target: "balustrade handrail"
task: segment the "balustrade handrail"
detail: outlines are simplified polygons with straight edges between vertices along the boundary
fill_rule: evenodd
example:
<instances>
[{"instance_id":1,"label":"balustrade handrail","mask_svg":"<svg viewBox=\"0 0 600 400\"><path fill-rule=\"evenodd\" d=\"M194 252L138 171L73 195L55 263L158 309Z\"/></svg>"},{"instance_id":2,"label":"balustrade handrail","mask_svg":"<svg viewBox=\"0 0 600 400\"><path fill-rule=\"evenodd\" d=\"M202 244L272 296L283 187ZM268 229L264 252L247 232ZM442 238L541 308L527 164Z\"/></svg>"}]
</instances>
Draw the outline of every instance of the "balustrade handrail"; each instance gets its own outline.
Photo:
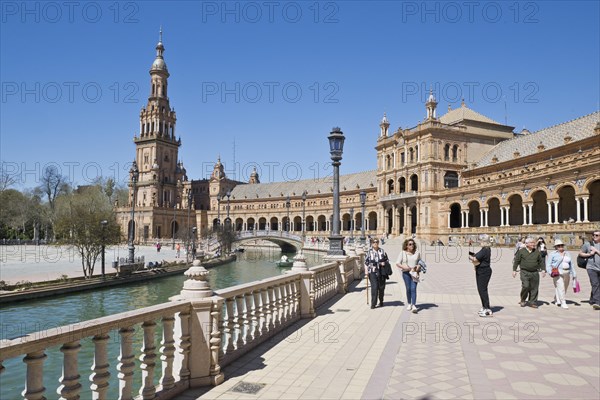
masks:
<instances>
[{"instance_id":1,"label":"balustrade handrail","mask_svg":"<svg viewBox=\"0 0 600 400\"><path fill-rule=\"evenodd\" d=\"M25 354L43 350L47 348L69 342L80 340L113 330L131 326L149 320L157 318L166 314L171 314L189 309L190 301L170 302L103 317L32 333L10 340L5 339L0 341L0 348L1 358L5 360Z\"/></svg>"},{"instance_id":2,"label":"balustrade handrail","mask_svg":"<svg viewBox=\"0 0 600 400\"><path fill-rule=\"evenodd\" d=\"M309 268L309 271L317 273L320 272L325 271L325 270L337 267L337 262L332 262L324 264L317 266L316 266Z\"/></svg>"},{"instance_id":3,"label":"balustrade handrail","mask_svg":"<svg viewBox=\"0 0 600 400\"><path fill-rule=\"evenodd\" d=\"M291 272L284 275L268 278L261 280L226 288L214 291L214 295L225 298L228 298L238 296L253 291L290 282L300 279L300 274L296 272Z\"/></svg>"}]
</instances>

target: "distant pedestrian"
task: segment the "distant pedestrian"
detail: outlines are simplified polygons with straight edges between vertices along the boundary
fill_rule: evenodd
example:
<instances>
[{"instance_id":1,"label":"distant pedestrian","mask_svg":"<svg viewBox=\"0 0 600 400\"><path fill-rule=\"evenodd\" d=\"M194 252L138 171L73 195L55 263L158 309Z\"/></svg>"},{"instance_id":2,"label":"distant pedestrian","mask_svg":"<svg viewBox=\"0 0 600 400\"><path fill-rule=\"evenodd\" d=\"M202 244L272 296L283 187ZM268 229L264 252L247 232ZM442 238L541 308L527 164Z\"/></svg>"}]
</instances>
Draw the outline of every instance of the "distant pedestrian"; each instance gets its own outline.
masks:
<instances>
[{"instance_id":1,"label":"distant pedestrian","mask_svg":"<svg viewBox=\"0 0 600 400\"><path fill-rule=\"evenodd\" d=\"M181 247L179 243L177 243L176 246L176 258L180 258L180 253Z\"/></svg>"},{"instance_id":2,"label":"distant pedestrian","mask_svg":"<svg viewBox=\"0 0 600 400\"><path fill-rule=\"evenodd\" d=\"M386 281L389 277L385 267L389 260L385 251L379 247L379 240L375 238L372 242L372 247L367 251L365 259L365 274L368 278L371 285L371 309L375 308L378 298L379 300L379 307L384 307L384 302L383 301Z\"/></svg>"},{"instance_id":3,"label":"distant pedestrian","mask_svg":"<svg viewBox=\"0 0 600 400\"><path fill-rule=\"evenodd\" d=\"M552 277L555 289L555 304L565 309L569 309L566 301L566 293L569 286L571 276L575 282L577 278L570 254L565 249L564 243L558 239L554 244L556 251L551 254L549 262L546 268L547 273Z\"/></svg>"},{"instance_id":4,"label":"distant pedestrian","mask_svg":"<svg viewBox=\"0 0 600 400\"><path fill-rule=\"evenodd\" d=\"M547 246L543 237L539 237L537 241L536 246L537 250L541 253L543 263L546 265L547 250Z\"/></svg>"},{"instance_id":5,"label":"distant pedestrian","mask_svg":"<svg viewBox=\"0 0 600 400\"><path fill-rule=\"evenodd\" d=\"M491 253L489 235L483 235L480 239L481 249L476 253L469 252L469 258L473 263L475 267L476 279L477 287L482 306L478 313L479 317L485 317L494 315L490 307L488 289L488 285L492 275L491 262Z\"/></svg>"},{"instance_id":6,"label":"distant pedestrian","mask_svg":"<svg viewBox=\"0 0 600 400\"><path fill-rule=\"evenodd\" d=\"M160 242L157 242L156 246L157 252L160 252L162 246Z\"/></svg>"},{"instance_id":7,"label":"distant pedestrian","mask_svg":"<svg viewBox=\"0 0 600 400\"><path fill-rule=\"evenodd\" d=\"M590 296L590 305L592 305L595 310L600 310L600 229L593 232L592 241L584 243L580 251L579 256L587 258L586 270L589 278L592 289Z\"/></svg>"},{"instance_id":8,"label":"distant pedestrian","mask_svg":"<svg viewBox=\"0 0 600 400\"><path fill-rule=\"evenodd\" d=\"M417 250L416 242L412 239L406 239L403 244L403 247L396 262L396 266L402 271L402 276L406 287L407 305L406 309L415 313L419 312L416 305L418 274L417 275L417 279L413 279L415 275L414 272L421 272L421 267L419 266L420 254Z\"/></svg>"},{"instance_id":9,"label":"distant pedestrian","mask_svg":"<svg viewBox=\"0 0 600 400\"><path fill-rule=\"evenodd\" d=\"M535 240L531 237L525 238L525 248L521 248L515 255L513 263L513 278L516 277L517 268L520 267L520 277L522 286L520 296L520 304L522 308L528 305L533 308L538 308L537 302L539 289L540 271L544 278L546 274L545 267L542 261L542 256L535 246Z\"/></svg>"}]
</instances>

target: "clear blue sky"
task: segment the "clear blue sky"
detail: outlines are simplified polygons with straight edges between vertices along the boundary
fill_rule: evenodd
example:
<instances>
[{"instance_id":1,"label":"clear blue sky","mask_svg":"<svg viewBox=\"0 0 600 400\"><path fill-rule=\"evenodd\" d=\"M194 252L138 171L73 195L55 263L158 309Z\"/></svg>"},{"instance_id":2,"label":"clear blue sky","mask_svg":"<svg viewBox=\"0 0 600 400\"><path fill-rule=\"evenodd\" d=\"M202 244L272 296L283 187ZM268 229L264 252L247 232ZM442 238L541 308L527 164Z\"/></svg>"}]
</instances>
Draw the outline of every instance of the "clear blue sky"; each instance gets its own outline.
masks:
<instances>
[{"instance_id":1,"label":"clear blue sky","mask_svg":"<svg viewBox=\"0 0 600 400\"><path fill-rule=\"evenodd\" d=\"M184 143L179 152L191 179L203 178L210 171L219 154L232 178L233 144L235 139L239 179L246 180L254 164L258 164L263 182L315 177L329 173L328 132L339 125L347 136L341 172L350 173L376 168L375 146L382 114L386 112L393 131L400 127L412 127L425 117L424 100L431 84L438 99L438 115L446 112L449 103L456 108L463 96L471 108L495 120L533 131L597 111L600 93L600 14L598 1L468 2L378 2L356 1L322 2L224 2L176 1L80 2L76 3L3 1L0 42L1 83L1 158L7 171L16 171L21 179L19 187L36 187L38 171L49 163L57 163L75 184L85 184L98 175L117 176L122 183L134 154L133 137L139 130L139 112L149 93L149 69L154 59L159 27L163 26L166 63L170 72L169 98L178 115L177 132Z\"/></svg>"}]
</instances>

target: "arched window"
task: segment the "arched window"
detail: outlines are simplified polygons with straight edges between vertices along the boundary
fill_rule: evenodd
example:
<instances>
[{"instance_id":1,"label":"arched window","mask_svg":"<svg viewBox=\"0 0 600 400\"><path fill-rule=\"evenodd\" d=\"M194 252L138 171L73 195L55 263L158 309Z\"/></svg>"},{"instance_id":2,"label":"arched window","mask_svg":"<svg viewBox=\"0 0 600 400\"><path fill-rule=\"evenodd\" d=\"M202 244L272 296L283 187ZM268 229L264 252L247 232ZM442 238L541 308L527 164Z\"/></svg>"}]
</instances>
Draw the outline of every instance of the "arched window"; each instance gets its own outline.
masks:
<instances>
[{"instance_id":1,"label":"arched window","mask_svg":"<svg viewBox=\"0 0 600 400\"><path fill-rule=\"evenodd\" d=\"M406 192L406 179L403 177L402 176L399 180L399 192L402 193Z\"/></svg>"},{"instance_id":2,"label":"arched window","mask_svg":"<svg viewBox=\"0 0 600 400\"><path fill-rule=\"evenodd\" d=\"M454 145L452 149L452 160L453 162L457 162L458 160L458 145Z\"/></svg>"},{"instance_id":3,"label":"arched window","mask_svg":"<svg viewBox=\"0 0 600 400\"><path fill-rule=\"evenodd\" d=\"M414 174L410 177L411 191L418 191L418 176L415 174Z\"/></svg>"},{"instance_id":4,"label":"arched window","mask_svg":"<svg viewBox=\"0 0 600 400\"><path fill-rule=\"evenodd\" d=\"M450 144L446 144L444 147L444 159L445 161L449 161L450 159Z\"/></svg>"},{"instance_id":5,"label":"arched window","mask_svg":"<svg viewBox=\"0 0 600 400\"><path fill-rule=\"evenodd\" d=\"M414 162L414 150L415 149L411 148L409 150L409 162L412 163Z\"/></svg>"},{"instance_id":6,"label":"arched window","mask_svg":"<svg viewBox=\"0 0 600 400\"><path fill-rule=\"evenodd\" d=\"M387 194L392 194L394 191L394 182L391 178L387 183Z\"/></svg>"}]
</instances>

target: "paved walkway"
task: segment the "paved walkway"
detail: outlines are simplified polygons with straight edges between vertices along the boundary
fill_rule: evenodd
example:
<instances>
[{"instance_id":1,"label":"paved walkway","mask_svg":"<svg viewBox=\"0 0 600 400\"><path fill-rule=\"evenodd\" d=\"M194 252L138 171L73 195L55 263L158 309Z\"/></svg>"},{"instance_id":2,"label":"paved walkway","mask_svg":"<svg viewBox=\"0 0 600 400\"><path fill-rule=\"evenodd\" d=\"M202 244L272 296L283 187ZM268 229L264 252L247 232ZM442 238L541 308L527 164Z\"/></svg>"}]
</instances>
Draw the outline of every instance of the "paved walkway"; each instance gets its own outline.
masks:
<instances>
[{"instance_id":1,"label":"paved walkway","mask_svg":"<svg viewBox=\"0 0 600 400\"><path fill-rule=\"evenodd\" d=\"M284 334L260 346L224 369L226 381L217 387L188 390L179 399L443 399L452 398L475 399L598 399L600 395L600 312L593 310L587 302L590 291L589 281L583 270L578 269L582 291L576 295L569 289L569 310L551 305L554 289L550 277L541 280L539 309L519 307L520 280L511 276L512 251L495 249L490 290L494 316L483 318L477 316L480 305L472 266L466 260L467 249L439 247L423 250L430 269L418 289L419 311L416 315L405 310L405 292L401 277L396 271L388 283L385 307L371 310L366 303L365 281L360 282L346 296L339 296L320 308L316 318L298 322ZM399 252L399 245L384 246L393 260ZM253 388L260 388L256 394L241 393Z\"/></svg>"}]
</instances>

